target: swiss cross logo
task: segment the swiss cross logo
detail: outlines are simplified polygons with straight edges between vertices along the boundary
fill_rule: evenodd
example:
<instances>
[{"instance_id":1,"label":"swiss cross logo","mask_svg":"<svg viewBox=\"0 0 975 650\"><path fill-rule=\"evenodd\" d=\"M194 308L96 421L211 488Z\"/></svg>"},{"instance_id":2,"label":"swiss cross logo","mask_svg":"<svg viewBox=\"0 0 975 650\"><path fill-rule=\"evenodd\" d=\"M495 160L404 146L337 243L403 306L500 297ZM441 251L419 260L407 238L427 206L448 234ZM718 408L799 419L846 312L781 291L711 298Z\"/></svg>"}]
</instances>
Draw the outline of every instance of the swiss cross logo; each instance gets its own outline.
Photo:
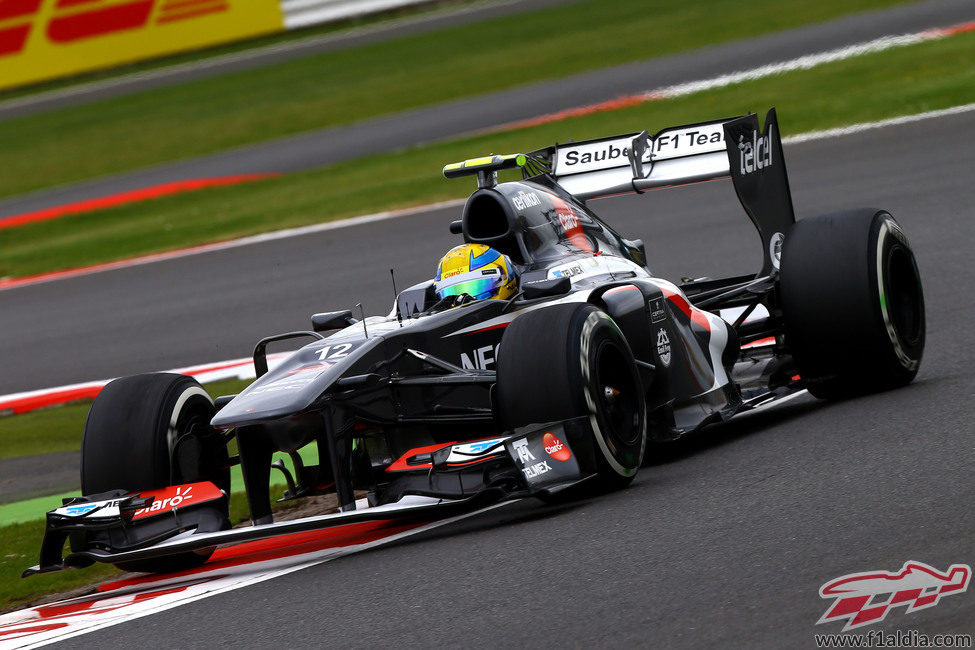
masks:
<instances>
[{"instance_id":1,"label":"swiss cross logo","mask_svg":"<svg viewBox=\"0 0 975 650\"><path fill-rule=\"evenodd\" d=\"M825 599L836 599L816 624L837 621L847 621L842 632L882 621L892 608L906 606L906 614L937 605L943 596L960 594L967 590L971 574L971 566L962 564L952 565L943 573L921 562L909 561L897 572L874 571L847 575L829 581L820 588L820 596Z\"/></svg>"},{"instance_id":2,"label":"swiss cross logo","mask_svg":"<svg viewBox=\"0 0 975 650\"><path fill-rule=\"evenodd\" d=\"M38 17L44 0L0 0L0 57L20 53L25 47L29 36L35 25L52 44L64 44L145 27L151 23L161 25L210 14L228 11L228 4L223 0L56 0L52 16L43 25Z\"/></svg>"}]
</instances>

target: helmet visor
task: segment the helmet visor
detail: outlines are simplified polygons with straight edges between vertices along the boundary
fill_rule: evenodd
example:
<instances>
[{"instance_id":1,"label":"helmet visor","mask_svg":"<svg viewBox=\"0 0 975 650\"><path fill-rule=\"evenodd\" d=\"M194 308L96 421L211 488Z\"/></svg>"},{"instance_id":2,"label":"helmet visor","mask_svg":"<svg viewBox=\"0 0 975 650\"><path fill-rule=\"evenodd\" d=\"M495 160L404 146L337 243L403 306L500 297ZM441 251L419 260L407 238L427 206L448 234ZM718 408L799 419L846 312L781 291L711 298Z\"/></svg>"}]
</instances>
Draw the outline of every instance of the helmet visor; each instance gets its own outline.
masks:
<instances>
[{"instance_id":1,"label":"helmet visor","mask_svg":"<svg viewBox=\"0 0 975 650\"><path fill-rule=\"evenodd\" d=\"M494 268L468 272L456 275L436 283L436 292L440 299L452 296L467 294L476 299L490 298L501 285L503 279L499 269Z\"/></svg>"}]
</instances>

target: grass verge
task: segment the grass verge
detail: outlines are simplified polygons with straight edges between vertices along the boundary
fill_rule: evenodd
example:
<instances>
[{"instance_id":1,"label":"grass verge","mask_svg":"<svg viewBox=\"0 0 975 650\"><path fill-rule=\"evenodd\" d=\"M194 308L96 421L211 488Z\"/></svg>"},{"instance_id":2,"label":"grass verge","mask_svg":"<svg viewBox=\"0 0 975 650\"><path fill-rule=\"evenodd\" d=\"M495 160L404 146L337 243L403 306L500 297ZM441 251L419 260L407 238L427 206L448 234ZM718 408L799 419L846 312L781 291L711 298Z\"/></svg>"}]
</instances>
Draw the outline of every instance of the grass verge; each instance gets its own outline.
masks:
<instances>
[{"instance_id":1,"label":"grass verge","mask_svg":"<svg viewBox=\"0 0 975 650\"><path fill-rule=\"evenodd\" d=\"M352 161L325 168L232 188L218 188L0 231L0 276L20 276L79 266L305 224L316 223L385 209L463 197L472 189L470 181L445 181L439 173L443 163L493 152L525 151L557 141L577 140L676 125L778 107L781 126L785 135L975 102L975 32L717 89L516 131L475 136Z\"/></svg>"},{"instance_id":2,"label":"grass verge","mask_svg":"<svg viewBox=\"0 0 975 650\"><path fill-rule=\"evenodd\" d=\"M0 440L4 441L0 449L0 459L10 458L67 451L76 451L80 449L84 425L91 402L85 401L13 416L0 417ZM236 394L249 384L251 380L229 380L207 384L206 389L215 397L222 395Z\"/></svg>"},{"instance_id":3,"label":"grass verge","mask_svg":"<svg viewBox=\"0 0 975 650\"><path fill-rule=\"evenodd\" d=\"M0 591L0 613L21 608L55 594L60 598L83 595L94 591L95 585L123 573L113 566L99 563L81 570L68 570L34 576L27 579L21 579L22 570L37 563L45 524L43 517L28 521L0 526ZM230 517L232 523L237 523L250 518L245 496L241 491L231 494ZM273 501L283 493L283 487L275 484L272 488L272 505L277 506Z\"/></svg>"},{"instance_id":4,"label":"grass verge","mask_svg":"<svg viewBox=\"0 0 975 650\"><path fill-rule=\"evenodd\" d=\"M201 155L268 139L512 87L526 83L685 50L732 39L746 38L864 10L895 4L895 0L867 0L854 4L838 0L794 4L785 12L775 0L754 0L744 12L736 0L706 0L694 3L648 3L643 0L592 0L319 55L7 121L0 123L0 167L18 172L0 175L0 197L167 161Z\"/></svg>"},{"instance_id":5,"label":"grass verge","mask_svg":"<svg viewBox=\"0 0 975 650\"><path fill-rule=\"evenodd\" d=\"M122 572L111 566L98 564L81 571L64 571L21 579L19 574L29 565L36 563L44 530L43 513L59 505L61 497L55 496L0 506L0 545L0 612L12 610L36 601L46 594L71 594L76 590L91 591L93 585ZM0 418L0 439L17 438L16 447L3 446L3 458L79 449L85 417L91 402L69 405L26 414ZM249 513L243 491L231 494L230 516L233 523L247 520ZM250 381L231 380L209 384L205 387L214 396L238 393ZM232 484L239 487L242 483L239 468L234 468ZM283 494L283 484L273 484L272 500ZM312 453L306 456L307 463L317 463L317 457ZM21 436L20 431L30 431L29 436ZM290 466L290 461L283 455L279 455Z\"/></svg>"},{"instance_id":6,"label":"grass verge","mask_svg":"<svg viewBox=\"0 0 975 650\"><path fill-rule=\"evenodd\" d=\"M482 0L433 0L427 4L405 6L363 16L358 16L295 30L285 31L229 43L161 56L157 58L79 74L0 91L0 102L16 98L143 73L150 73L162 68L207 61L218 57L261 48L286 44L328 36L345 36L339 32L356 32L365 28L372 28L407 18L421 18L470 6L483 4Z\"/></svg>"},{"instance_id":7,"label":"grass verge","mask_svg":"<svg viewBox=\"0 0 975 650\"><path fill-rule=\"evenodd\" d=\"M62 594L100 582L121 572L113 566L99 564L80 571L69 570L35 576L28 579L21 579L21 572L29 566L37 563L44 526L43 518L38 520L0 527L0 546L3 550L0 556L0 612L12 610L33 602L45 594L57 593Z\"/></svg>"}]
</instances>

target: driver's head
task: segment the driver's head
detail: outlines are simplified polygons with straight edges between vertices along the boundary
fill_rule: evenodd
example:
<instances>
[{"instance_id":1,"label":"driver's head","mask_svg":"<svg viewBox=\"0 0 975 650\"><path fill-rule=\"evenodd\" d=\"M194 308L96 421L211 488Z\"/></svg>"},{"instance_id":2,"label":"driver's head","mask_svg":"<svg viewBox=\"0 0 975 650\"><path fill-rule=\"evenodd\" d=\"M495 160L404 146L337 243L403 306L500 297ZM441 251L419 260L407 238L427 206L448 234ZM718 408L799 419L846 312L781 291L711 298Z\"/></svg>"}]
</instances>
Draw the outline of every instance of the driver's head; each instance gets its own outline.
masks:
<instances>
[{"instance_id":1,"label":"driver's head","mask_svg":"<svg viewBox=\"0 0 975 650\"><path fill-rule=\"evenodd\" d=\"M466 294L478 300L492 298L507 299L514 295L517 289L517 274L509 258L489 246L481 244L463 244L452 249L443 257L438 265L435 281L435 289L439 299Z\"/></svg>"}]
</instances>

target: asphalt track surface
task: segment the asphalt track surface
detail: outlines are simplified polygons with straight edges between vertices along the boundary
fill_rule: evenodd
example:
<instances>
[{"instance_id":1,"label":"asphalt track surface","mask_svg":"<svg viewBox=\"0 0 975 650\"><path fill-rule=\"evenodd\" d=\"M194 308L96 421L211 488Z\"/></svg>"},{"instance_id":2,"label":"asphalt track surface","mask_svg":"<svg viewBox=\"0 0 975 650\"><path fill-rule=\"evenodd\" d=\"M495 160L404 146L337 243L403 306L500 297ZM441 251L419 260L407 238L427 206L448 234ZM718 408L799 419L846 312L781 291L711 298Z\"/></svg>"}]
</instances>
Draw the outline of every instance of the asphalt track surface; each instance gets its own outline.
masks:
<instances>
[{"instance_id":1,"label":"asphalt track surface","mask_svg":"<svg viewBox=\"0 0 975 650\"><path fill-rule=\"evenodd\" d=\"M560 508L526 501L398 545L342 559L67 641L61 647L310 646L620 647L755 648L812 647L814 633L839 632L840 624L814 625L832 603L818 596L820 585L844 574L875 570L895 571L911 559L945 570L951 563L975 564L972 467L975 449L970 413L975 324L975 230L972 226L970 170L975 168L975 112L790 146L785 150L799 218L839 208L868 205L887 208L898 218L914 245L923 279L927 306L927 350L916 383L903 389L839 403L818 402L809 396L710 430L667 450L624 491ZM451 212L439 212L0 293L1 314L40 309L40 319L22 318L38 333L32 366L93 375L77 357L109 355L126 370L174 365L184 352L165 341L182 338L192 359L238 356L260 334L301 327L311 310L343 308L360 299L374 312L389 305L388 265L396 263L401 285L430 276L438 255L457 241L446 231ZM748 272L759 264L759 242L725 181L595 202L596 209L624 233L646 240L654 271L668 278ZM862 631L915 629L925 634L975 633L975 593L971 590L914 614L895 608L883 622ZM80 334L81 312L112 311L107 331Z\"/></svg>"},{"instance_id":2,"label":"asphalt track surface","mask_svg":"<svg viewBox=\"0 0 975 650\"><path fill-rule=\"evenodd\" d=\"M129 190L186 179L241 174L297 171L447 138L566 109L691 80L704 79L877 38L884 35L911 32L975 19L975 0L937 0L856 14L824 23L805 26L752 39L739 40L691 51L584 73L359 122L355 124L319 130L189 160L175 162L46 190L0 201L0 218ZM529 0L506 7L508 11L552 4L547 0Z\"/></svg>"}]
</instances>

